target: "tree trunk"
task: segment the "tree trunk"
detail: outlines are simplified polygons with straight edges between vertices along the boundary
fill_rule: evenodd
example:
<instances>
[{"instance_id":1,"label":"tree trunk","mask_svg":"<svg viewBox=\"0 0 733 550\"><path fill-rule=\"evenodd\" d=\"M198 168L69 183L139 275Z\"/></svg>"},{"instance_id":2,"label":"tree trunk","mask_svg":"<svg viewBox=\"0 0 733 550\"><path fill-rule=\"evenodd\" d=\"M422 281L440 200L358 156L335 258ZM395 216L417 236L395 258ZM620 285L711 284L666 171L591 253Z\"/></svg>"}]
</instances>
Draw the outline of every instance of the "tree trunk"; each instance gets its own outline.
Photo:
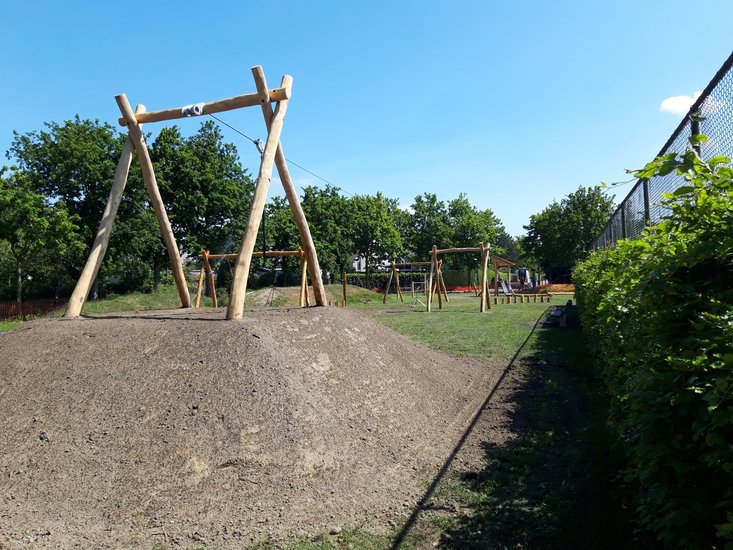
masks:
<instances>
[{"instance_id":1,"label":"tree trunk","mask_svg":"<svg viewBox=\"0 0 733 550\"><path fill-rule=\"evenodd\" d=\"M22 266L19 262L16 267L16 302L21 305L22 299L22 281L23 283L22 274Z\"/></svg>"},{"instance_id":2,"label":"tree trunk","mask_svg":"<svg viewBox=\"0 0 733 550\"><path fill-rule=\"evenodd\" d=\"M158 258L154 256L153 263L153 291L156 292L158 291L161 279L161 271L160 262Z\"/></svg>"}]
</instances>

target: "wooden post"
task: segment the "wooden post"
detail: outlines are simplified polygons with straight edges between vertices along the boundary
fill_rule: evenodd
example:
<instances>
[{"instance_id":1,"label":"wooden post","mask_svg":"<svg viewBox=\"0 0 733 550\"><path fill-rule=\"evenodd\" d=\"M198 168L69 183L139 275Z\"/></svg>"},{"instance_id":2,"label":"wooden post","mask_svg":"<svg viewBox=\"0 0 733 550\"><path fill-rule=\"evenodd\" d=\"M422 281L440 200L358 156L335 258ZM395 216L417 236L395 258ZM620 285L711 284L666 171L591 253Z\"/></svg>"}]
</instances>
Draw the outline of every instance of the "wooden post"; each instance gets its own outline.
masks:
<instances>
[{"instance_id":1,"label":"wooden post","mask_svg":"<svg viewBox=\"0 0 733 550\"><path fill-rule=\"evenodd\" d=\"M395 271L394 263L392 263L392 267L391 268L390 273L387 284L385 288L383 299L383 303L386 304L387 295L388 295L391 285Z\"/></svg>"},{"instance_id":2,"label":"wooden post","mask_svg":"<svg viewBox=\"0 0 733 550\"><path fill-rule=\"evenodd\" d=\"M436 262L437 256L436 252L437 248L434 244L431 252L430 275L429 273L428 283L426 286L427 308L426 308L429 313L432 309L433 291L433 276L436 269Z\"/></svg>"},{"instance_id":3,"label":"wooden post","mask_svg":"<svg viewBox=\"0 0 733 550\"><path fill-rule=\"evenodd\" d=\"M481 258L482 271L481 286L482 291L481 294L481 301L480 312L484 312L486 308L491 309L491 308L488 296L488 266L489 246L484 247L483 242L481 244L482 251Z\"/></svg>"},{"instance_id":4,"label":"wooden post","mask_svg":"<svg viewBox=\"0 0 733 550\"><path fill-rule=\"evenodd\" d=\"M441 263L441 268L439 271L439 284L445 298L446 303L447 302L449 301L447 291L442 272L442 260Z\"/></svg>"},{"instance_id":5,"label":"wooden post","mask_svg":"<svg viewBox=\"0 0 733 550\"><path fill-rule=\"evenodd\" d=\"M346 307L347 301L347 287L346 272L342 270L342 307Z\"/></svg>"},{"instance_id":6,"label":"wooden post","mask_svg":"<svg viewBox=\"0 0 733 550\"><path fill-rule=\"evenodd\" d=\"M439 309L443 310L442 309L443 302L442 297L441 287L442 273L442 265L443 261L439 260L438 262L436 282L437 291L438 297Z\"/></svg>"},{"instance_id":7,"label":"wooden post","mask_svg":"<svg viewBox=\"0 0 733 550\"><path fill-rule=\"evenodd\" d=\"M255 106L261 103L261 96L257 93L237 96L220 100L212 101L200 104L201 114L212 114L251 106ZM191 115L184 112L184 107L176 107L176 108L147 112L136 117L136 121L140 124L147 122L157 122L185 118ZM271 101L282 101L290 98L291 88L279 88L267 91ZM119 123L122 127L127 125L127 120L124 116L119 119Z\"/></svg>"},{"instance_id":8,"label":"wooden post","mask_svg":"<svg viewBox=\"0 0 733 550\"><path fill-rule=\"evenodd\" d=\"M301 249L300 263L301 275L300 295L299 299L299 303L300 307L306 307L308 302L307 291L307 272L305 263L307 262L304 254Z\"/></svg>"},{"instance_id":9,"label":"wooden post","mask_svg":"<svg viewBox=\"0 0 733 550\"><path fill-rule=\"evenodd\" d=\"M199 309L200 305L202 294L203 285L205 276L205 267L203 261L203 254L208 251L202 251L202 254L199 256L202 260L197 288L197 292L196 296L195 307Z\"/></svg>"},{"instance_id":10,"label":"wooden post","mask_svg":"<svg viewBox=\"0 0 733 550\"><path fill-rule=\"evenodd\" d=\"M495 283L494 281L495 287L495 291L494 295L498 297L498 286L499 270L498 266L495 262L494 264L495 278Z\"/></svg>"},{"instance_id":11,"label":"wooden post","mask_svg":"<svg viewBox=\"0 0 733 550\"><path fill-rule=\"evenodd\" d=\"M67 318L74 318L79 316L106 253L114 223L128 177L134 149L132 142L132 138L128 136L118 163L107 203L93 244L85 266L78 280L70 299L64 315ZM138 114L145 112L145 105L138 105L134 113Z\"/></svg>"},{"instance_id":12,"label":"wooden post","mask_svg":"<svg viewBox=\"0 0 733 550\"><path fill-rule=\"evenodd\" d=\"M319 262L307 220L301 206L295 186L291 178L278 133L277 145L274 161L298 230L307 261L307 265L314 291L316 306L326 306L327 302L325 288L323 284ZM261 66L256 66L251 69L256 83L263 114L268 131L272 133L271 126L274 116L270 102L273 98L267 88L264 72ZM283 85L289 98L292 80L289 76L288 86ZM282 104L281 100L278 105Z\"/></svg>"},{"instance_id":13,"label":"wooden post","mask_svg":"<svg viewBox=\"0 0 733 550\"><path fill-rule=\"evenodd\" d=\"M399 270L395 267L395 281L397 293L399 298L401 302L404 302L403 295L400 286L399 274Z\"/></svg>"},{"instance_id":14,"label":"wooden post","mask_svg":"<svg viewBox=\"0 0 733 550\"><path fill-rule=\"evenodd\" d=\"M278 102L269 127L269 131L258 175L257 183L247 226L236 264L230 300L227 310L226 319L241 319L243 315L246 289L252 255L256 241L260 222L263 213L272 174L274 159L278 148L284 120L288 105L288 99ZM290 87L293 79L287 75L283 77L283 87Z\"/></svg>"},{"instance_id":15,"label":"wooden post","mask_svg":"<svg viewBox=\"0 0 733 550\"><path fill-rule=\"evenodd\" d=\"M213 307L218 308L218 300L216 292L214 275L209 260L209 255L208 250L204 250L204 263L207 273L209 289L212 299Z\"/></svg>"},{"instance_id":16,"label":"wooden post","mask_svg":"<svg viewBox=\"0 0 733 550\"><path fill-rule=\"evenodd\" d=\"M134 147L137 152L151 204L154 208L167 250L172 271L181 301L182 307L191 307L191 302L180 256L173 232L158 188L151 159L140 127L125 94L120 94L115 98L122 115L127 121L128 130Z\"/></svg>"}]
</instances>

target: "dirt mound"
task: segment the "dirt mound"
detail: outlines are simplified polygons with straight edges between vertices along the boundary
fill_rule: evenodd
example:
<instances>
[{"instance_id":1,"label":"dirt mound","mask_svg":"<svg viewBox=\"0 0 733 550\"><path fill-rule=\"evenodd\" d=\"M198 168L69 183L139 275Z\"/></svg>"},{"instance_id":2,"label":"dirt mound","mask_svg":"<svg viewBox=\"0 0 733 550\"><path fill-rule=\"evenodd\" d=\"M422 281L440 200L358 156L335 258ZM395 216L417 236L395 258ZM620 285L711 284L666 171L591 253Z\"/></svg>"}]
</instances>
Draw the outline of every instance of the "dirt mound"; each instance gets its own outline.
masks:
<instances>
[{"instance_id":1,"label":"dirt mound","mask_svg":"<svg viewBox=\"0 0 733 550\"><path fill-rule=\"evenodd\" d=\"M224 321L222 310L184 310L70 320L37 321L0 337L0 403L0 545L63 547L152 547L156 542L191 546L202 542L220 548L240 548L263 535L289 536L342 526L366 524L377 531L405 516L455 442L496 376L488 366L447 357L406 339L353 310L333 308L248 311L241 322Z\"/></svg>"}]
</instances>

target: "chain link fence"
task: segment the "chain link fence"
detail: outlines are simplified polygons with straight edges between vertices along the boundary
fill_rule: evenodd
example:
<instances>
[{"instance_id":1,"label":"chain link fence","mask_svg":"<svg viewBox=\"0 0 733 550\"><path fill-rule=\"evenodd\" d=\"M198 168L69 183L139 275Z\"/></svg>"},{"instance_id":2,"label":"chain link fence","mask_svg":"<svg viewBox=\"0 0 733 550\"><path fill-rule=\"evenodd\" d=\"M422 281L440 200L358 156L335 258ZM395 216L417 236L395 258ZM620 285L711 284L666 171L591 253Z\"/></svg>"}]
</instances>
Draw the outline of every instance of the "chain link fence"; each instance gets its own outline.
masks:
<instances>
[{"instance_id":1,"label":"chain link fence","mask_svg":"<svg viewBox=\"0 0 733 550\"><path fill-rule=\"evenodd\" d=\"M688 113L659 152L657 157L670 153L684 154L690 147L689 138L696 134L705 134L708 140L700 145L699 154L704 160L720 155L733 159L733 55L732 53L691 108ZM617 208L601 233L591 244L592 249L614 246L619 239L634 239L640 235L647 224L655 225L662 221L668 212L662 203L664 193L670 193L685 184L684 178L674 173L664 176L660 176L647 180L639 180Z\"/></svg>"}]
</instances>

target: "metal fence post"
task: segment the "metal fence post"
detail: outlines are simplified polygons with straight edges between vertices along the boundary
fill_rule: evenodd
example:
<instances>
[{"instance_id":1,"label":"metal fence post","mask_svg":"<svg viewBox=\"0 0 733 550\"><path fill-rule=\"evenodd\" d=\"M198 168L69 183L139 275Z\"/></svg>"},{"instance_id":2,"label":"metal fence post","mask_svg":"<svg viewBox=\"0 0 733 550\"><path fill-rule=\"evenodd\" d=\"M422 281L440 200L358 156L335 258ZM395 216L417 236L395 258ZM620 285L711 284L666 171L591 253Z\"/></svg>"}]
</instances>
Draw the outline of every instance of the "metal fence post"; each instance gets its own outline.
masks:
<instances>
[{"instance_id":1,"label":"metal fence post","mask_svg":"<svg viewBox=\"0 0 733 550\"><path fill-rule=\"evenodd\" d=\"M650 225L651 223L650 209L649 184L649 180L645 178L642 182L643 193L644 213L644 217L645 225Z\"/></svg>"}]
</instances>

